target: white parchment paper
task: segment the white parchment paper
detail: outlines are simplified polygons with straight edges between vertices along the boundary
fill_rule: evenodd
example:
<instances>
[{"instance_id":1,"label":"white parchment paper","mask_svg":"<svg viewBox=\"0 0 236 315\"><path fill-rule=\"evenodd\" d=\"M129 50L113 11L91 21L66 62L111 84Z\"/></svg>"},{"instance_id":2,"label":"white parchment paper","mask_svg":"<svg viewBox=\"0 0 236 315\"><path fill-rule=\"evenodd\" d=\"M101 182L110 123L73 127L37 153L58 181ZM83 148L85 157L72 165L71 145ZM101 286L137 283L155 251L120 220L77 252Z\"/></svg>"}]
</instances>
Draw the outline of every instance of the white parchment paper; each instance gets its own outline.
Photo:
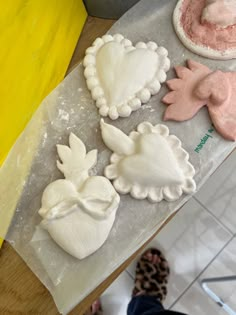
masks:
<instances>
[{"instance_id":1,"label":"white parchment paper","mask_svg":"<svg viewBox=\"0 0 236 315\"><path fill-rule=\"evenodd\" d=\"M12 150L0 172L0 214L1 218L0 227L0 235L4 235L4 223L10 215L15 213L7 238L33 271L50 291L60 312L66 314L108 276L147 240L148 240L167 218L191 197L185 195L178 201L173 203L163 202L156 204L132 199L129 195L121 197L121 201L116 220L108 240L101 249L86 259L80 261L67 254L54 243L45 231L41 231L37 227L41 219L37 212L40 207L41 196L45 187L54 180L62 177L56 166L56 144L68 144L68 136L71 131L81 138L88 150L97 148L99 152L97 166L93 169L93 174L103 174L104 167L108 164L111 153L102 142L99 124L100 117L87 89L83 75L83 66L79 65L43 102ZM199 57L186 50L179 41L173 30L172 21L172 13L177 1L169 0L143 0L123 16L110 30L110 34L121 33L135 43L139 41L154 41L168 49L172 67L178 64L184 64L187 59L192 58L205 64L214 69L218 69L236 71L236 61L214 61ZM224 140L213 128L206 109L202 109L192 120L180 123L172 122L167 122L170 132L181 139L184 147L190 154L190 160L196 170L195 179L199 188L235 147L235 143ZM160 101L167 90L164 85L160 93L151 99L149 103L132 114L130 118L121 118L112 123L107 117L106 121L115 125L127 133L136 128L139 123L146 120L154 124L161 123L165 106ZM169 79L175 76L171 69L168 74ZM195 149L202 142L201 150L197 153Z\"/></svg>"}]
</instances>

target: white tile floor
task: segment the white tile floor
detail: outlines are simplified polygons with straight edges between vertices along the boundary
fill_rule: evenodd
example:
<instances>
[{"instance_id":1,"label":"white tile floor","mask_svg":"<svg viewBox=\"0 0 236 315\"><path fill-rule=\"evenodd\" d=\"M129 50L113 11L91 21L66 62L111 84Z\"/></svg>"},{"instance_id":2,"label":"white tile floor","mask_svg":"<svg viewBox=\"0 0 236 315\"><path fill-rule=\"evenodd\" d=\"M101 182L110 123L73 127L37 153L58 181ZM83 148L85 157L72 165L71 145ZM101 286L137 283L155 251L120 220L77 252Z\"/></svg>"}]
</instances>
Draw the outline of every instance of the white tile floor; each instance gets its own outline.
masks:
<instances>
[{"instance_id":1,"label":"white tile floor","mask_svg":"<svg viewBox=\"0 0 236 315\"><path fill-rule=\"evenodd\" d=\"M223 276L236 274L236 150L214 174L195 197L186 204L183 208L159 234L149 245L158 247L165 253L170 265L171 271L168 296L164 307L184 312L190 315L223 315L227 313L223 310L208 297L200 287L200 281L205 278ZM132 289L136 262L133 262L123 274L107 289L102 298L104 311L104 315L125 315ZM231 283L211 284L210 287L228 303L230 307L234 309L236 315L236 281Z\"/></svg>"},{"instance_id":2,"label":"white tile floor","mask_svg":"<svg viewBox=\"0 0 236 315\"><path fill-rule=\"evenodd\" d=\"M223 164L211 177L200 191L196 195L196 199L200 202L229 229L236 235L236 149L228 158Z\"/></svg>"},{"instance_id":3,"label":"white tile floor","mask_svg":"<svg viewBox=\"0 0 236 315\"><path fill-rule=\"evenodd\" d=\"M203 273L199 278L173 307L173 309L184 312L187 312L192 315L207 314L228 314L224 312L226 311L220 309L218 305L211 301L201 288L199 283L202 279L209 278L229 276L229 275L236 274L236 239L234 238L224 249L209 266ZM209 285L209 289L210 288L227 303L230 307L236 311L236 282L233 283L229 282L223 283L217 283Z\"/></svg>"}]
</instances>

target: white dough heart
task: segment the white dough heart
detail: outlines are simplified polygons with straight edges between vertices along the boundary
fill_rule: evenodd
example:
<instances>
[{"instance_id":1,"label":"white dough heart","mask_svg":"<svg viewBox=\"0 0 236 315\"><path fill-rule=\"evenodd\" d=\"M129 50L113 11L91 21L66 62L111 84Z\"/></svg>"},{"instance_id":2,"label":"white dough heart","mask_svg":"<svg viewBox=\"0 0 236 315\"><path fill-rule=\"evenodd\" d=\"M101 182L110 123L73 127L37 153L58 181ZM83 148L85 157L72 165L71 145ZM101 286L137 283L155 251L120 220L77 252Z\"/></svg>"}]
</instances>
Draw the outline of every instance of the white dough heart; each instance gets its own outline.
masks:
<instances>
[{"instance_id":1,"label":"white dough heart","mask_svg":"<svg viewBox=\"0 0 236 315\"><path fill-rule=\"evenodd\" d=\"M88 170L97 163L97 151L93 150L86 154L86 149L82 141L73 134L69 137L70 147L59 145L57 147L58 153L62 162L57 162L58 168L64 173L65 179L60 179L53 182L47 186L43 193L42 200L42 206L38 213L43 217L42 226L46 229L57 244L70 254L79 259L83 259L101 247L107 238L113 225L120 199L109 180L101 176L89 176Z\"/></svg>"},{"instance_id":2,"label":"white dough heart","mask_svg":"<svg viewBox=\"0 0 236 315\"><path fill-rule=\"evenodd\" d=\"M131 112L140 108L141 104L148 102L151 96L159 92L161 85L166 79L166 71L168 71L170 66L170 62L167 56L168 52L165 48L159 47L153 42L144 43L140 42L134 47L130 41L119 34L113 36L105 34L102 38L98 38L86 51L86 55L84 59L84 63L85 69L84 73L87 80L87 85L90 90L98 108L100 108L99 113L103 116L108 116L112 119L116 119L120 116L127 117L131 114Z\"/></svg>"},{"instance_id":3,"label":"white dough heart","mask_svg":"<svg viewBox=\"0 0 236 315\"><path fill-rule=\"evenodd\" d=\"M142 87L147 85L154 77L158 63L158 57L155 52L141 48L126 52L124 46L115 42L109 42L100 49L97 54L97 75L103 88L105 97L110 106L115 106L120 107L124 102L126 100L137 93ZM134 78L134 72L135 74L135 81Z\"/></svg>"},{"instance_id":4,"label":"white dough heart","mask_svg":"<svg viewBox=\"0 0 236 315\"><path fill-rule=\"evenodd\" d=\"M135 198L140 199L148 198L151 202L158 202L165 198L168 201L178 200L183 193L190 194L196 190L196 185L193 179L195 171L189 160L189 155L182 147L179 139L173 135L169 135L169 131L167 127L163 125L158 125L154 126L148 122L144 122L138 125L137 131L133 131L128 137L118 129L110 125L105 124L102 119L101 124L103 142L114 152L111 157L111 164L105 168L105 176L113 181L113 184L117 191L124 194L129 193Z\"/></svg>"},{"instance_id":5,"label":"white dough heart","mask_svg":"<svg viewBox=\"0 0 236 315\"><path fill-rule=\"evenodd\" d=\"M86 213L78 207L76 208L65 217L61 217L56 220L43 221L43 226L50 234L56 243L68 253L75 257L79 259L83 259L97 250L103 245L107 238L113 225L115 219L116 213L114 212L105 220L98 220L91 216Z\"/></svg>"},{"instance_id":6,"label":"white dough heart","mask_svg":"<svg viewBox=\"0 0 236 315\"><path fill-rule=\"evenodd\" d=\"M157 186L161 187L168 186L170 182L174 185L180 185L183 181L183 176L182 172L179 167L178 162L175 157L170 147L168 142L161 136L157 134L149 134L143 136L139 141L139 145L138 152L134 155L129 156L120 161L120 169L123 176L125 178L129 181L136 182L138 177L138 182L144 186L148 186L147 185L156 187ZM156 148L160 148L159 150Z\"/></svg>"}]
</instances>

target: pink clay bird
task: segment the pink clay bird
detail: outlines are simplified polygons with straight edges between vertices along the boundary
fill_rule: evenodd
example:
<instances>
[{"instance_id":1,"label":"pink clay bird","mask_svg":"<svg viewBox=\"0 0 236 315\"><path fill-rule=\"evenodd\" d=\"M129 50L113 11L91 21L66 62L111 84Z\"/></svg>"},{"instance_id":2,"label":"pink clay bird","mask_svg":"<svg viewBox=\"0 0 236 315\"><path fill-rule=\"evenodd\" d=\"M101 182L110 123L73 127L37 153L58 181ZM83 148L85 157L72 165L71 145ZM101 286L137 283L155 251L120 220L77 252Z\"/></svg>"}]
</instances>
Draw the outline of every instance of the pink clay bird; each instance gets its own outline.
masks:
<instances>
[{"instance_id":1,"label":"pink clay bird","mask_svg":"<svg viewBox=\"0 0 236 315\"><path fill-rule=\"evenodd\" d=\"M191 119L204 106L208 107L209 114L216 129L224 138L235 141L236 139L236 72L223 72L218 70L213 72L207 67L201 64L191 60L187 61L188 67L177 66L175 68L178 78L167 81L167 85L172 91L167 94L162 100L165 104L169 105L164 115L164 120L184 121Z\"/></svg>"}]
</instances>

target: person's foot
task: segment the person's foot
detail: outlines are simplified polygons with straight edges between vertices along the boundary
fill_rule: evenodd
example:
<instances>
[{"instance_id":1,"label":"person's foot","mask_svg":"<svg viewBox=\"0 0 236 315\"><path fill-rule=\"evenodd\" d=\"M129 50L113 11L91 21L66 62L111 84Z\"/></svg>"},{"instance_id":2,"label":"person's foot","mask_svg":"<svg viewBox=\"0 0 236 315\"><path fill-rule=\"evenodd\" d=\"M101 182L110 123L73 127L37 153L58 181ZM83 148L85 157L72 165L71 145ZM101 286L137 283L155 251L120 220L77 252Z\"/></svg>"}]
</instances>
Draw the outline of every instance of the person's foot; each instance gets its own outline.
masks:
<instances>
[{"instance_id":1,"label":"person's foot","mask_svg":"<svg viewBox=\"0 0 236 315\"><path fill-rule=\"evenodd\" d=\"M90 308L84 315L103 315L103 313L100 300L99 299L97 300L92 304Z\"/></svg>"},{"instance_id":2,"label":"person's foot","mask_svg":"<svg viewBox=\"0 0 236 315\"><path fill-rule=\"evenodd\" d=\"M133 296L144 295L152 296L157 298L161 303L166 298L167 292L167 286L169 274L170 273L168 263L164 256L159 250L154 248L151 248L145 251L139 260L136 269L135 286L133 290Z\"/></svg>"}]
</instances>

